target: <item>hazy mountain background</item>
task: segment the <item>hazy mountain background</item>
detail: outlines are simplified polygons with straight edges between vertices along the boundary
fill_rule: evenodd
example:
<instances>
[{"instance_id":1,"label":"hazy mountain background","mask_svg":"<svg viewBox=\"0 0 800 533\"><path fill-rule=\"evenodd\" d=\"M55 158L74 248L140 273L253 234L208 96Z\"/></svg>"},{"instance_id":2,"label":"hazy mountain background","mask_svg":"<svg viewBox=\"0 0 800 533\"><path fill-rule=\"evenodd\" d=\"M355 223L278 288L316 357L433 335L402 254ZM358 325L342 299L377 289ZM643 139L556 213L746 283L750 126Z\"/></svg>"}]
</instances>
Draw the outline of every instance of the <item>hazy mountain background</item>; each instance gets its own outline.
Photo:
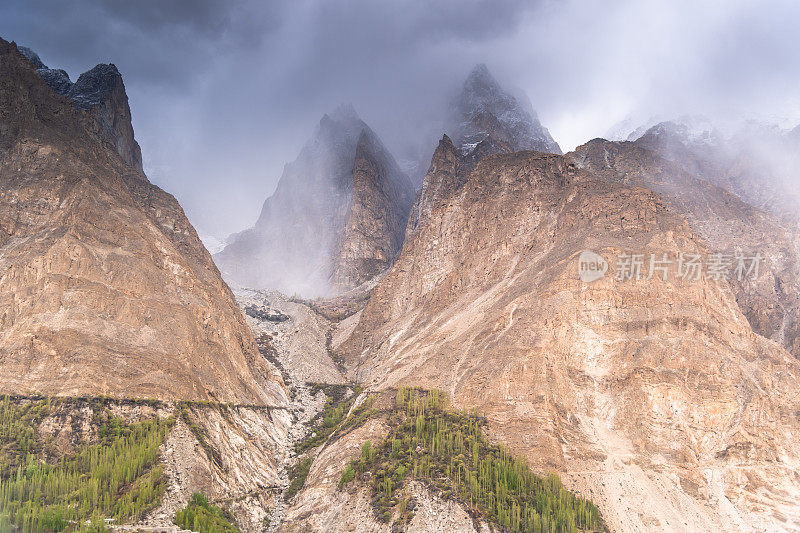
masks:
<instances>
[{"instance_id":1,"label":"hazy mountain background","mask_svg":"<svg viewBox=\"0 0 800 533\"><path fill-rule=\"evenodd\" d=\"M474 64L485 62L503 87L526 93L540 119L565 152L627 119L633 130L655 116L665 119L700 113L723 123L749 117L788 128L800 123L800 73L795 23L800 17L800 5L785 0L767 6L753 1L713 2L591 2L445 1L430 5L396 1L376 3L361 1L330 5L314 2L239 3L235 6L220 1L182 2L101 2L84 0L76 3L9 1L0 6L0 35L36 50L46 64L64 68L73 79L99 62L112 62L125 74L137 138L142 146L145 171L153 182L173 192L206 242L222 239L255 223L264 198L273 193L284 165L296 155L322 115L342 102L352 102L402 166L433 146L416 140L437 135L438 115Z\"/></svg>"}]
</instances>

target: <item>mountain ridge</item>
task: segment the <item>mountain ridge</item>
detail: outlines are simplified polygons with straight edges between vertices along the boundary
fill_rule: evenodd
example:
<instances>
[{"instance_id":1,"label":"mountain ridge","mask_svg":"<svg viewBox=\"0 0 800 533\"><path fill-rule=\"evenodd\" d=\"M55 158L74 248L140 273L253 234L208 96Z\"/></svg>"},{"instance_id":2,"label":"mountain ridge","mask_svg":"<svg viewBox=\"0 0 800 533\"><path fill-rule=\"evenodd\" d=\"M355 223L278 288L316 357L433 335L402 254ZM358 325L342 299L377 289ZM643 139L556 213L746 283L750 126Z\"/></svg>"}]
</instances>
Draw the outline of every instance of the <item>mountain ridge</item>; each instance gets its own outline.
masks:
<instances>
[{"instance_id":1,"label":"mountain ridge","mask_svg":"<svg viewBox=\"0 0 800 533\"><path fill-rule=\"evenodd\" d=\"M0 297L4 311L0 320L0 388L3 392L201 400L278 405L288 401L280 376L261 356L230 292L175 198L150 183L139 167L126 160L109 139L101 113L76 107L71 99L52 90L12 42L0 41L0 180L4 188L0 198L0 259L3 269ZM127 104L123 86L114 87L119 103Z\"/></svg>"},{"instance_id":2,"label":"mountain ridge","mask_svg":"<svg viewBox=\"0 0 800 533\"><path fill-rule=\"evenodd\" d=\"M480 159L463 182L429 205L390 272L380 280L347 339L337 349L344 355L350 376L374 391L403 385L445 389L458 408L485 412L493 438L526 457L535 470L560 472L567 486L592 496L612 530L685 529L688 525L726 532L742 527L771 527L800 518L789 494L800 494L788 471L772 462L775 457L795 466L800 459L796 438L800 425L792 416L771 415L767 424L756 413L792 412L799 404L796 395L798 361L782 347L754 332L728 283L652 279L623 283L609 275L589 285L577 279L579 252L593 249L610 263L627 251L645 254L712 253L683 213L656 191L635 179L612 179L579 162L580 154L549 155L533 152L497 153ZM454 147L444 139L426 182L452 182ZM608 164L640 156L629 143L614 143L623 152ZM750 485L742 486L739 475L748 477Z\"/></svg>"}]
</instances>

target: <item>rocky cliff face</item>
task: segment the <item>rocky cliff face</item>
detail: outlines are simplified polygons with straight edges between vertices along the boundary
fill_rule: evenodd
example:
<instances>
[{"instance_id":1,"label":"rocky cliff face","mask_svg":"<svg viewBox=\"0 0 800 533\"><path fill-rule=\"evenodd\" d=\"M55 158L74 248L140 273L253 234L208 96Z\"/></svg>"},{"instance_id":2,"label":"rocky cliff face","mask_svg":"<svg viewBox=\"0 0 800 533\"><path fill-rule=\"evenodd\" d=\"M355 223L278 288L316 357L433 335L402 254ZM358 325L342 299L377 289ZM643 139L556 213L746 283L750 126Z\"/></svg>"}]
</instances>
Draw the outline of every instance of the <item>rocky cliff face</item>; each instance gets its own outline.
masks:
<instances>
[{"instance_id":1,"label":"rocky cliff face","mask_svg":"<svg viewBox=\"0 0 800 533\"><path fill-rule=\"evenodd\" d=\"M559 147L539 121L529 102L521 102L500 87L485 65L481 64L473 69L465 81L461 91L453 103L450 115L448 131L459 146L463 156L469 155L483 143L482 150L494 152L529 150L561 154Z\"/></svg>"},{"instance_id":2,"label":"rocky cliff face","mask_svg":"<svg viewBox=\"0 0 800 533\"><path fill-rule=\"evenodd\" d=\"M38 392L48 394L215 400L259 404L279 404L287 401L283 384L271 365L262 358L227 286L174 198L148 182L136 160L110 140L106 111L128 106L121 80L114 67L100 66L81 78L68 93L84 95L83 104L55 92L13 43L0 41L0 284L0 389L4 392ZM88 90L98 78L107 85L97 93Z\"/></svg>"},{"instance_id":3,"label":"rocky cliff face","mask_svg":"<svg viewBox=\"0 0 800 533\"><path fill-rule=\"evenodd\" d=\"M485 156L465 177L460 179L452 145L443 140L426 179L428 189L442 192L421 214L392 270L378 283L351 336L340 345L353 377L376 389L402 384L446 389L458 406L486 412L492 437L524 455L538 471L558 471L569 485L594 499L613 531L795 529L799 527L797 471L800 466L798 398L800 364L781 345L754 332L730 282L703 278L693 281L667 276L616 281L616 262L630 252L645 254L708 253L713 249L693 226L702 213L652 190L642 179L619 177L580 161L581 152L564 157L526 152ZM610 264L608 275L590 284L578 279L578 256L586 249L600 254Z\"/></svg>"},{"instance_id":4,"label":"rocky cliff face","mask_svg":"<svg viewBox=\"0 0 800 533\"><path fill-rule=\"evenodd\" d=\"M352 289L374 277L392 264L402 244L406 222L413 198L412 186L376 135L355 113L351 107L343 107L323 117L313 137L306 144L297 159L286 167L274 195L268 198L254 227L237 235L215 259L228 279L249 287L277 289L289 294L298 293L308 296L318 296Z\"/></svg>"}]
</instances>

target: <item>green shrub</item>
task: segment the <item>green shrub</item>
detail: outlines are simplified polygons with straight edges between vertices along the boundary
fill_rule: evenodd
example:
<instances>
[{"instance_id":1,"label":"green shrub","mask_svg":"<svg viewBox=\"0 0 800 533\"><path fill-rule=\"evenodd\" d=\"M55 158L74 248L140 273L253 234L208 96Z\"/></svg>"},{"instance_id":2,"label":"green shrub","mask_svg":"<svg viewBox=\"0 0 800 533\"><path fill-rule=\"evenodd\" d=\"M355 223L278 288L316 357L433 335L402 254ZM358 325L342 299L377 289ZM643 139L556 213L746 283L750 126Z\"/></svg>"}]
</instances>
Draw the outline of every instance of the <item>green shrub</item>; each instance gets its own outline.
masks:
<instances>
[{"instance_id":1,"label":"green shrub","mask_svg":"<svg viewBox=\"0 0 800 533\"><path fill-rule=\"evenodd\" d=\"M439 489L443 498L456 497L480 515L510 531L559 532L606 528L594 503L564 489L558 476L553 473L544 478L534 474L522 458L515 457L503 447L489 443L482 431L483 421L476 413L454 412L446 408L446 396L438 390L425 391L402 388L397 391L393 418L399 421L392 433L375 447L369 441L363 444L360 457L351 461L341 475L340 486L345 485L364 472L372 473L372 492L377 516L387 522L391 520L392 510L398 501L403 502L399 509L402 521L407 516L405 499L398 499L398 492L408 478L417 479Z\"/></svg>"},{"instance_id":2,"label":"green shrub","mask_svg":"<svg viewBox=\"0 0 800 533\"><path fill-rule=\"evenodd\" d=\"M292 498L301 490L304 485L314 459L309 457L305 459L298 465L291 469L290 476L291 481L288 489L287 490L287 498Z\"/></svg>"},{"instance_id":3,"label":"green shrub","mask_svg":"<svg viewBox=\"0 0 800 533\"><path fill-rule=\"evenodd\" d=\"M357 390L347 396L350 387L343 385L312 384L312 391L316 392L323 391L328 398L322 412L312 419L311 426L305 438L295 446L296 453L301 454L324 443L341 425L351 408L357 396Z\"/></svg>"},{"instance_id":4,"label":"green shrub","mask_svg":"<svg viewBox=\"0 0 800 533\"><path fill-rule=\"evenodd\" d=\"M355 477L356 471L352 463L349 463L346 467L341 476L339 486L341 487L347 484L352 481Z\"/></svg>"},{"instance_id":5,"label":"green shrub","mask_svg":"<svg viewBox=\"0 0 800 533\"><path fill-rule=\"evenodd\" d=\"M187 506L181 510L177 511L174 519L174 523L183 529L190 530L199 533L238 533L238 529L234 524L231 515L226 511L209 503L208 499L204 495L199 493L195 493Z\"/></svg>"}]
</instances>

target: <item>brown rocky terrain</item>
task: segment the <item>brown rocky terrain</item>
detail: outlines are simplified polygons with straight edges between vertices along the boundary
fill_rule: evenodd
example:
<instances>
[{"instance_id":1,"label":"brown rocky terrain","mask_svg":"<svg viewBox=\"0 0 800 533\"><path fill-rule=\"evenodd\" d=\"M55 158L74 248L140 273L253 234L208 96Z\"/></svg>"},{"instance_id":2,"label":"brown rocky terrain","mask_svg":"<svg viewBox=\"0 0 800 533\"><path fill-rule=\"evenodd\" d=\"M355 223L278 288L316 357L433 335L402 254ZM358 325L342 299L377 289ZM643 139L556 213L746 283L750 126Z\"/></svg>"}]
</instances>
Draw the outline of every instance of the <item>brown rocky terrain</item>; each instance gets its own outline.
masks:
<instances>
[{"instance_id":1,"label":"brown rocky terrain","mask_svg":"<svg viewBox=\"0 0 800 533\"><path fill-rule=\"evenodd\" d=\"M279 290L287 294L318 296L340 293L355 288L379 274L391 265L402 245L406 221L413 199L413 187L376 135L356 114L352 107L344 106L322 118L315 134L306 144L297 159L286 166L275 193L266 200L256 226L234 236L224 250L214 256L226 278L246 287Z\"/></svg>"},{"instance_id":2,"label":"brown rocky terrain","mask_svg":"<svg viewBox=\"0 0 800 533\"><path fill-rule=\"evenodd\" d=\"M451 498L443 498L439 491L422 482L410 481L405 491L406 496L414 502L414 517L405 525L387 523L378 519L370 490L361 483L340 489L339 482L343 468L353 457L358 457L365 442L377 443L387 436L391 428L385 415L377 414L339 436L332 437L317 449L309 452L314 460L304 487L291 502L279 531L291 532L308 531L331 531L388 532L400 529L411 532L440 531L464 532L491 531L489 524L485 521L469 514L462 503ZM390 393L371 398L379 412L393 402ZM368 400L367 394L361 394L353 404L350 415Z\"/></svg>"},{"instance_id":3,"label":"brown rocky terrain","mask_svg":"<svg viewBox=\"0 0 800 533\"><path fill-rule=\"evenodd\" d=\"M135 524L125 526L125 530L136 531L138 527L172 528L175 512L185 506L195 492L201 492L230 511L244 532L253 533L262 531L264 519L271 510L280 487L281 456L292 420L290 411L283 409L202 403L184 403L86 398L62 398L60 402L52 402L49 414L34 428L35 434L50 449L49 460L56 462L64 455L68 456L84 446L98 442L98 421L108 412L128 423L171 417L177 421L161 447L161 458L165 479L165 494L159 506L150 511ZM13 402L23 404L31 400L14 397Z\"/></svg>"},{"instance_id":4,"label":"brown rocky terrain","mask_svg":"<svg viewBox=\"0 0 800 533\"><path fill-rule=\"evenodd\" d=\"M246 320L258 339L268 339L268 343L274 348L275 357L279 359L280 368L290 377L284 376L284 381L298 384L313 383L340 384L346 381L331 355L327 336L332 327L332 322L302 303L291 301L276 291L267 292L248 289L236 289L235 294L239 303L245 310ZM257 310L267 310L267 315L258 316Z\"/></svg>"},{"instance_id":5,"label":"brown rocky terrain","mask_svg":"<svg viewBox=\"0 0 800 533\"><path fill-rule=\"evenodd\" d=\"M147 180L136 157L124 87L116 69L102 67L78 82L87 87L95 74L110 84L110 91L97 93L98 102L87 107L53 90L12 42L0 41L0 311L0 391L74 395L105 394L118 397L148 397L168 399L208 399L258 404L285 404L286 392L277 371L261 356L229 290L176 200Z\"/></svg>"},{"instance_id":6,"label":"brown rocky terrain","mask_svg":"<svg viewBox=\"0 0 800 533\"><path fill-rule=\"evenodd\" d=\"M254 533L262 531L264 520L270 513L281 485L281 451L287 438L292 419L290 412L284 409L263 409L251 407L233 407L196 405L188 408L190 419L197 429L193 431L183 419L179 419L162 447L162 458L167 479L167 490L160 505L140 521L143 526L171 526L176 511L184 507L194 493L200 492L231 512L244 531Z\"/></svg>"},{"instance_id":7,"label":"brown rocky terrain","mask_svg":"<svg viewBox=\"0 0 800 533\"><path fill-rule=\"evenodd\" d=\"M681 531L800 530L800 472L799 363L783 346L756 333L737 300L737 288L725 281L659 278L618 281L614 278L616 260L624 253L707 253L717 245L704 239L715 235L710 226L695 229L694 224L713 221L684 197L658 194L654 182L672 177L675 170L662 162L662 173L626 179L595 163L581 162L592 146L566 156L521 152L483 157L463 181L424 202L418 222L410 227L401 255L389 273L377 284L350 337L339 345L352 377L376 390L400 384L447 390L457 406L486 412L491 436L527 458L535 470L560 472L567 485L593 498L613 531ZM429 191L452 179L459 162L455 146L443 139L425 182ZM610 265L609 275L590 284L578 280L577 259L583 249L600 253ZM715 192L708 200L727 201ZM616 160L635 156L624 151Z\"/></svg>"}]
</instances>

